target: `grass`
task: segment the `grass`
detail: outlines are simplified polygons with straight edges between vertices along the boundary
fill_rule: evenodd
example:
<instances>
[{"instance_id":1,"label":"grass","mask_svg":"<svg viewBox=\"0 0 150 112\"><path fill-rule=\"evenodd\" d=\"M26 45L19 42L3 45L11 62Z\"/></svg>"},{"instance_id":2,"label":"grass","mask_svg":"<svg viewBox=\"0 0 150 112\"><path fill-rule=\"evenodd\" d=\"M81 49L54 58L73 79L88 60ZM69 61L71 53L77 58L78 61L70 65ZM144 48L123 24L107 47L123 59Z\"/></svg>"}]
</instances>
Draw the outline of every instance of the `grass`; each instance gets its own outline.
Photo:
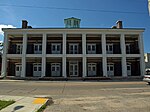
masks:
<instances>
[{"instance_id":1,"label":"grass","mask_svg":"<svg viewBox=\"0 0 150 112\"><path fill-rule=\"evenodd\" d=\"M16 101L10 100L11 101L0 100L0 110L1 110L6 107L14 103Z\"/></svg>"},{"instance_id":2,"label":"grass","mask_svg":"<svg viewBox=\"0 0 150 112\"><path fill-rule=\"evenodd\" d=\"M42 104L42 107L38 110L36 111L39 112L43 112L47 106L45 103L43 106Z\"/></svg>"}]
</instances>

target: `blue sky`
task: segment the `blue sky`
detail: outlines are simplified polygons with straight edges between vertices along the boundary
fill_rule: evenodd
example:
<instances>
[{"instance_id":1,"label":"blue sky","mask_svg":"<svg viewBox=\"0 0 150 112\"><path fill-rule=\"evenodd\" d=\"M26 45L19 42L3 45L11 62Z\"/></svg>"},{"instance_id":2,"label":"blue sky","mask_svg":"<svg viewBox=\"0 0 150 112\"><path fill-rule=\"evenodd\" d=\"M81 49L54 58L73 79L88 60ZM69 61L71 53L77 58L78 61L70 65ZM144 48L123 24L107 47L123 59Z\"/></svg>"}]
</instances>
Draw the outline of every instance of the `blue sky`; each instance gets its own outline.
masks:
<instances>
[{"instance_id":1,"label":"blue sky","mask_svg":"<svg viewBox=\"0 0 150 112\"><path fill-rule=\"evenodd\" d=\"M21 26L21 20L26 19L32 27L64 27L64 19L70 17L76 17L81 19L81 27L100 28L109 28L116 24L117 19L118 20L122 20L123 22L123 27L128 28L144 28L146 29L144 33L144 46L145 52L150 52L150 17L148 13L148 1L146 0L0 0L0 16L1 14L0 21L0 27L15 27L20 28ZM1 34L0 36L0 40L2 40L3 36ZM78 10L72 10L74 9L80 9ZM2 33L1 30L0 33ZM62 8L67 8L65 9ZM90 10L95 10L93 11Z\"/></svg>"}]
</instances>

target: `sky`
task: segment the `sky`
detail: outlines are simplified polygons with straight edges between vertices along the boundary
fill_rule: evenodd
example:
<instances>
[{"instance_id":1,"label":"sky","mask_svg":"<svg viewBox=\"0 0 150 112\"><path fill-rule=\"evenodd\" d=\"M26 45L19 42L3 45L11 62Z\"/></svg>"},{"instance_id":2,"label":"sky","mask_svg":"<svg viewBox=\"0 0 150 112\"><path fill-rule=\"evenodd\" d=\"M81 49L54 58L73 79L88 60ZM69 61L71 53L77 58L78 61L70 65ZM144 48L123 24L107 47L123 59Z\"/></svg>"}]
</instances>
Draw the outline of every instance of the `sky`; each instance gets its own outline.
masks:
<instances>
[{"instance_id":1,"label":"sky","mask_svg":"<svg viewBox=\"0 0 150 112\"><path fill-rule=\"evenodd\" d=\"M3 39L3 33L1 29L2 28L21 28L21 21L23 20L27 20L29 25L30 25L34 28L42 28L46 27L46 28L50 27L51 28L64 27L64 19L66 18L73 17L80 18L81 20L81 26L79 27L88 28L110 28L115 25L117 20L122 20L123 22L123 27L126 28L145 28L144 37L144 51L145 53L150 52L150 17L148 11L148 0L0 0L0 41L4 40Z\"/></svg>"}]
</instances>

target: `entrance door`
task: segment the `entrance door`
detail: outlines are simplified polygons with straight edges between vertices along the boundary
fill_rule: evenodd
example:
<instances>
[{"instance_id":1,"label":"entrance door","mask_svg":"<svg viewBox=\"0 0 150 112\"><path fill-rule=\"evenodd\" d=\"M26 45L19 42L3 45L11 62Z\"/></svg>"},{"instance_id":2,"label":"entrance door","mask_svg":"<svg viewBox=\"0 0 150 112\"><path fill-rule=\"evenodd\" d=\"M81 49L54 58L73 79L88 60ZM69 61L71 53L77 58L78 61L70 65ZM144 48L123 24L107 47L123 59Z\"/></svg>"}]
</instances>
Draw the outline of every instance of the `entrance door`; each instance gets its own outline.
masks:
<instances>
[{"instance_id":1,"label":"entrance door","mask_svg":"<svg viewBox=\"0 0 150 112\"><path fill-rule=\"evenodd\" d=\"M96 63L88 63L88 76L96 76Z\"/></svg>"},{"instance_id":2,"label":"entrance door","mask_svg":"<svg viewBox=\"0 0 150 112\"><path fill-rule=\"evenodd\" d=\"M72 76L78 76L78 61L73 61L69 63L69 75Z\"/></svg>"},{"instance_id":3,"label":"entrance door","mask_svg":"<svg viewBox=\"0 0 150 112\"><path fill-rule=\"evenodd\" d=\"M15 69L15 74L18 78L19 77L21 76L22 68L21 64L17 64L15 68L16 70Z\"/></svg>"},{"instance_id":4,"label":"entrance door","mask_svg":"<svg viewBox=\"0 0 150 112\"><path fill-rule=\"evenodd\" d=\"M114 64L107 64L107 74L109 77L114 76Z\"/></svg>"},{"instance_id":5,"label":"entrance door","mask_svg":"<svg viewBox=\"0 0 150 112\"><path fill-rule=\"evenodd\" d=\"M51 76L55 76L53 77L57 76L60 76L60 63L52 63L51 66Z\"/></svg>"},{"instance_id":6,"label":"entrance door","mask_svg":"<svg viewBox=\"0 0 150 112\"><path fill-rule=\"evenodd\" d=\"M39 63L35 63L33 66L33 76L36 77L40 77L41 75L41 64Z\"/></svg>"},{"instance_id":7,"label":"entrance door","mask_svg":"<svg viewBox=\"0 0 150 112\"><path fill-rule=\"evenodd\" d=\"M106 46L106 50L107 54L113 54L113 44L107 44Z\"/></svg>"},{"instance_id":8,"label":"entrance door","mask_svg":"<svg viewBox=\"0 0 150 112\"><path fill-rule=\"evenodd\" d=\"M69 54L78 54L78 44L69 44Z\"/></svg>"},{"instance_id":9,"label":"entrance door","mask_svg":"<svg viewBox=\"0 0 150 112\"><path fill-rule=\"evenodd\" d=\"M131 76L131 64L127 64L127 75L130 76Z\"/></svg>"}]
</instances>

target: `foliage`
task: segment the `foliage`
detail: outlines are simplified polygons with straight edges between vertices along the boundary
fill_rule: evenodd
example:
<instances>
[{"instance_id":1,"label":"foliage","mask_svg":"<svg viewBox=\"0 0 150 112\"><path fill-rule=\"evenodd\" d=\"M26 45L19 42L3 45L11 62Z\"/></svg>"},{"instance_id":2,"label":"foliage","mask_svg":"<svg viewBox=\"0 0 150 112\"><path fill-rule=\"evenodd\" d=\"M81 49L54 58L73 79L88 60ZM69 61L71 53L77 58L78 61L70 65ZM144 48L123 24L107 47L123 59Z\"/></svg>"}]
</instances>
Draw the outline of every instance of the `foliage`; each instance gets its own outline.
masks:
<instances>
[{"instance_id":1,"label":"foliage","mask_svg":"<svg viewBox=\"0 0 150 112\"><path fill-rule=\"evenodd\" d=\"M43 112L45 109L46 108L46 104L42 105L42 107L36 112Z\"/></svg>"},{"instance_id":2,"label":"foliage","mask_svg":"<svg viewBox=\"0 0 150 112\"><path fill-rule=\"evenodd\" d=\"M0 101L0 110L1 110L6 107L16 102L12 100L9 101L1 100Z\"/></svg>"}]
</instances>

